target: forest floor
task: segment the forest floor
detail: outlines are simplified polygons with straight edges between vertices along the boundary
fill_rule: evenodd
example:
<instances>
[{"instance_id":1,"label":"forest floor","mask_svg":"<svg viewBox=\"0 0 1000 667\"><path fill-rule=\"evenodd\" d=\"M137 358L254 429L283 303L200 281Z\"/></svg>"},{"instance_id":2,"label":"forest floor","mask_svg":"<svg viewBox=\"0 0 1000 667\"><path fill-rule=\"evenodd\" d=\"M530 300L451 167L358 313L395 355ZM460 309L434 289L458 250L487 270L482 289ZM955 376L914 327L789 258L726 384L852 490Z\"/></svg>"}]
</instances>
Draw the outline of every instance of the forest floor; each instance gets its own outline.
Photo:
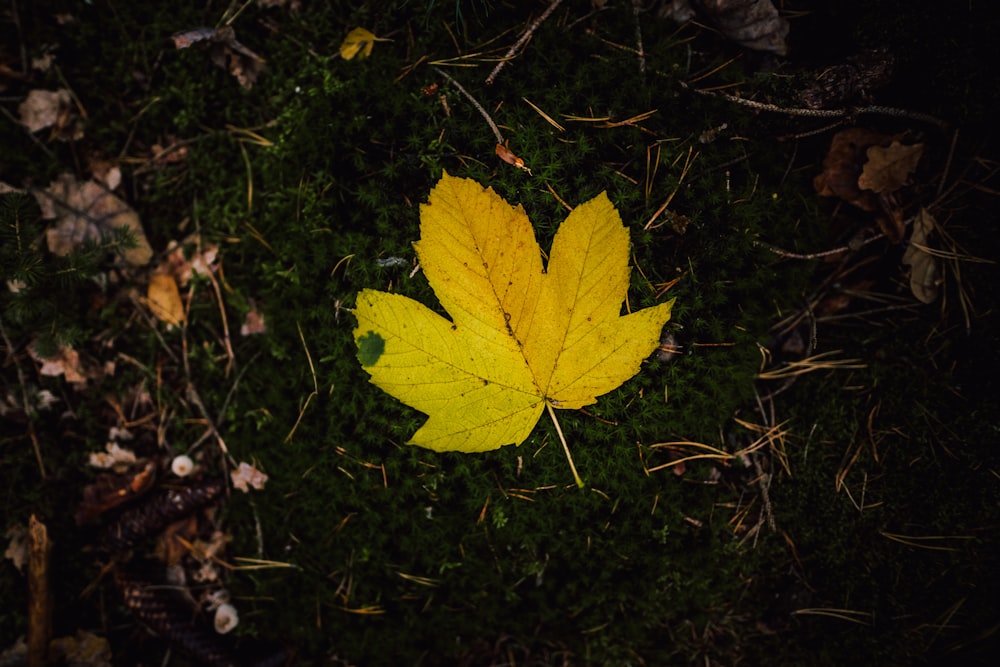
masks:
<instances>
[{"instance_id":1,"label":"forest floor","mask_svg":"<svg viewBox=\"0 0 1000 667\"><path fill-rule=\"evenodd\" d=\"M997 116L1000 82L992 63L1000 17L983 3L835 2L725 2L684 17L685 2L353 2L137 3L10 0L0 11L0 507L6 559L0 562L0 664L507 665L986 665L996 656L1000 592L1000 365ZM373 385L379 355L356 340L362 289L406 295L449 318L423 246L429 196L445 174L480 184L527 214L546 263L560 224L580 205L606 194L629 234L626 313L674 301L670 319L635 375L580 409L548 410L521 443L480 452L436 451L407 444L428 417ZM468 418L449 398L435 419ZM500 203L472 221L511 214Z\"/></svg>"}]
</instances>

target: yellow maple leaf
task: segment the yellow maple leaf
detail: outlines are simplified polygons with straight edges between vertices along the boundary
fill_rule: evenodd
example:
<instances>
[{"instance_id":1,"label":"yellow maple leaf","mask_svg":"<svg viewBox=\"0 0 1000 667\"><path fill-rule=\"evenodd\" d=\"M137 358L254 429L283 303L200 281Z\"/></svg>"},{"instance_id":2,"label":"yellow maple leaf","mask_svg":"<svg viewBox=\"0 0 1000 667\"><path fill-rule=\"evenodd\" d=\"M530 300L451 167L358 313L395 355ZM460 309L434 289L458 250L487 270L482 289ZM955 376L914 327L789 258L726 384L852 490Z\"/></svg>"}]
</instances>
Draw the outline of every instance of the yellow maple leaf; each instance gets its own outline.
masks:
<instances>
[{"instance_id":1,"label":"yellow maple leaf","mask_svg":"<svg viewBox=\"0 0 1000 667\"><path fill-rule=\"evenodd\" d=\"M440 451L485 451L525 441L546 406L573 410L596 402L598 396L612 391L638 372L641 362L657 347L662 327L669 318L673 301L621 316L629 279L629 234L605 193L574 209L555 235L547 270L543 269L541 253L524 208L510 206L499 195L471 180L444 174L421 209L421 240L414 245L427 279L451 321L408 297L366 289L359 293L356 305L358 358L376 386L429 417L408 443Z\"/></svg>"},{"instance_id":2,"label":"yellow maple leaf","mask_svg":"<svg viewBox=\"0 0 1000 667\"><path fill-rule=\"evenodd\" d=\"M363 58L370 56L373 49L374 42L379 41L390 41L388 40L379 38L374 34L366 29L358 27L350 31L341 44L339 48L339 52L341 57L346 60L350 60L356 57Z\"/></svg>"}]
</instances>

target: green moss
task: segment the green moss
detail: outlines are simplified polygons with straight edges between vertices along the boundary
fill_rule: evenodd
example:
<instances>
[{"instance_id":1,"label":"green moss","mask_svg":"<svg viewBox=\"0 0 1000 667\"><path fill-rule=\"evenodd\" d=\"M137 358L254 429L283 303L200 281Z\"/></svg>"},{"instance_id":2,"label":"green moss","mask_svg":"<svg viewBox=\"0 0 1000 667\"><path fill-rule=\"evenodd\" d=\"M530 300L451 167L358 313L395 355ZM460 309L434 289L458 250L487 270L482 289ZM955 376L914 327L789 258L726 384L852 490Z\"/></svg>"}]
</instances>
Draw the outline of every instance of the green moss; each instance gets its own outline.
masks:
<instances>
[{"instance_id":1,"label":"green moss","mask_svg":"<svg viewBox=\"0 0 1000 667\"><path fill-rule=\"evenodd\" d=\"M145 387L159 416L141 432L147 452L185 452L205 434L204 420L185 388L191 380L236 461L253 461L271 477L265 492L230 497L221 513L233 539L227 554L271 559L291 567L234 572L227 581L242 616L236 637L287 640L307 663L335 657L357 664L490 664L513 657L523 664L842 664L849 661L908 665L948 656L979 660L995 615L996 509L996 318L974 317L969 336L951 283L945 309L893 310L818 324L819 350L863 360L866 368L808 374L776 397L774 417L791 435L762 456L777 532L748 533L762 513L757 470L738 461L690 461L683 475L659 468L673 455L658 443L694 441L735 452L758 437L732 419L759 423L758 399L776 387L756 380L765 353L782 354L775 322L811 303L834 263L789 260L762 247L762 242L805 254L846 243L812 188L829 136L780 142L775 138L817 128L815 122L762 114L680 85L738 55L714 34L642 18L647 72L628 49L636 30L631 7L613 8L572 24L590 10L586 2L561 6L491 86L483 82L494 61L465 58L446 70L487 108L532 176L497 160L494 134L466 98L425 63L465 55L511 43L529 18L524 8L496 3L480 17L467 3L309 3L298 13L249 5L233 24L240 42L267 58L267 67L249 91L212 63L205 48L173 49L170 34L221 20L214 7L144 7L99 2L75 7L77 23L61 27L45 2L22 10L22 38L31 53L57 43L59 69L37 76L40 87L70 86L87 112L86 139L74 144L33 140L11 123L0 124L0 181L42 185L64 170L83 172L90 156L124 157L125 189L157 251L193 232L221 249L220 284L234 361L229 368L224 327L211 282L196 281L187 331L153 331L130 300L90 279L108 270L110 246L59 261L40 247L42 230L30 199L3 197L3 279L25 279L32 299L5 292L3 394L18 404L22 381L60 397L59 417L44 413L31 422L48 475L42 479L24 414L4 416L0 469L6 523L44 516L58 547L56 634L72 634L101 608L118 657L162 661L163 644L142 643L105 580L92 597L80 596L101 569L71 514L92 474L84 465L118 419L108 400ZM559 413L586 490L576 489L552 424L543 419L523 446L478 455L440 454L403 445L425 419L369 384L353 339L352 307L359 289L390 289L438 308L423 273L413 273L420 204L443 171L476 179L526 209L545 250L567 212L557 197L574 206L606 191L631 232L633 272L628 304L634 310L676 296L669 330L679 352L651 357L637 376L584 411ZM836 19L853 45L898 37L907 76L926 70L927 112L948 113L944 99L959 98L955 119L981 120L989 99L961 91L994 89L961 49L939 69L911 47L914 16L855 5L853 12L830 6L793 20L793 33ZM794 55L784 62L742 56L702 82L706 87L738 83L742 94L793 107L798 84L812 76ZM24 346L43 332L117 371L82 392L34 372ZM989 202L966 192L947 228L978 255L995 256ZM905 296L897 248L869 246L861 287L849 272L838 288ZM0 649L26 630L24 577L5 564L0 587ZM345 62L334 55L345 32L360 24L394 41L377 43L370 59ZM992 312L994 268L967 263L962 278L981 315ZM265 335L236 335L252 302L267 318ZM154 165L152 150L183 141L185 160ZM9 235L13 209L29 228L29 253ZM201 444L210 471L220 471L215 443ZM794 610L852 610L853 621ZM947 142L926 135L929 155L947 154ZM970 164L977 151L961 143L954 164ZM913 540L942 535L941 551ZM674 231L671 215L686 216L686 231ZM378 351L361 346L362 363L373 363ZM522 96L565 127L556 130ZM612 126L655 109L645 121ZM141 274L115 276L141 286Z\"/></svg>"}]
</instances>

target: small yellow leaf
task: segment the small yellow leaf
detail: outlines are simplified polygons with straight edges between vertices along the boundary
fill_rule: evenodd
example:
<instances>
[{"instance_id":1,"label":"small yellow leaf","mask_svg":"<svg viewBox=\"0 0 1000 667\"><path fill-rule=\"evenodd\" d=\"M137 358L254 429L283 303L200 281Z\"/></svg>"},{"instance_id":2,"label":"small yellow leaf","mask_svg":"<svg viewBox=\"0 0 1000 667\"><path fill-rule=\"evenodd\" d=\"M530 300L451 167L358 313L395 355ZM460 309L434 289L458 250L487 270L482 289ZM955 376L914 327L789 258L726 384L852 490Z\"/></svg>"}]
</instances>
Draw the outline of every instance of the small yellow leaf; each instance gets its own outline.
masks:
<instances>
[{"instance_id":1,"label":"small yellow leaf","mask_svg":"<svg viewBox=\"0 0 1000 667\"><path fill-rule=\"evenodd\" d=\"M155 317L169 325L180 325L184 320L184 311L178 287L173 276L166 274L153 274L150 278L147 294L148 304Z\"/></svg>"},{"instance_id":2,"label":"small yellow leaf","mask_svg":"<svg viewBox=\"0 0 1000 667\"><path fill-rule=\"evenodd\" d=\"M430 416L409 442L435 450L484 451L525 441L546 405L570 410L589 405L636 374L643 360L657 348L662 327L670 316L672 301L622 316L621 312L629 281L629 233L604 193L574 209L556 234L545 271L531 224L522 207L511 207L491 189L484 189L476 182L444 175L421 208L421 240L414 245L427 279L451 321L408 297L365 289L358 295L354 336L359 349L358 357L372 382L401 401Z\"/></svg>"},{"instance_id":3,"label":"small yellow leaf","mask_svg":"<svg viewBox=\"0 0 1000 667\"><path fill-rule=\"evenodd\" d=\"M339 47L340 56L346 60L350 60L358 56L362 58L370 56L375 41L382 41L371 32L363 28L358 27L349 32Z\"/></svg>"}]
</instances>

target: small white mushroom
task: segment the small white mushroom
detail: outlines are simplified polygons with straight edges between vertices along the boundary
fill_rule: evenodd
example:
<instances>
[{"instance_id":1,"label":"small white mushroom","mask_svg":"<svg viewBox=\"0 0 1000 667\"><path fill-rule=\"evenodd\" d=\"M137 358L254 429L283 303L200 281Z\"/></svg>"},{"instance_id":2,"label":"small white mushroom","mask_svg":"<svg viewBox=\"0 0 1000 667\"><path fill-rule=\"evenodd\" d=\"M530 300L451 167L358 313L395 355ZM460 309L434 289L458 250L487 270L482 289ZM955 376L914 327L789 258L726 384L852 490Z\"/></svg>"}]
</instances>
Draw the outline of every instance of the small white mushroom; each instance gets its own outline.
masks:
<instances>
[{"instance_id":1,"label":"small white mushroom","mask_svg":"<svg viewBox=\"0 0 1000 667\"><path fill-rule=\"evenodd\" d=\"M235 628L238 624L239 620L237 610L229 603L219 605L216 610L214 618L214 626L217 633L222 634L226 634Z\"/></svg>"},{"instance_id":2,"label":"small white mushroom","mask_svg":"<svg viewBox=\"0 0 1000 667\"><path fill-rule=\"evenodd\" d=\"M194 462L188 455L179 455L172 460L171 467L172 472L179 477L185 477L193 471L194 467Z\"/></svg>"}]
</instances>

